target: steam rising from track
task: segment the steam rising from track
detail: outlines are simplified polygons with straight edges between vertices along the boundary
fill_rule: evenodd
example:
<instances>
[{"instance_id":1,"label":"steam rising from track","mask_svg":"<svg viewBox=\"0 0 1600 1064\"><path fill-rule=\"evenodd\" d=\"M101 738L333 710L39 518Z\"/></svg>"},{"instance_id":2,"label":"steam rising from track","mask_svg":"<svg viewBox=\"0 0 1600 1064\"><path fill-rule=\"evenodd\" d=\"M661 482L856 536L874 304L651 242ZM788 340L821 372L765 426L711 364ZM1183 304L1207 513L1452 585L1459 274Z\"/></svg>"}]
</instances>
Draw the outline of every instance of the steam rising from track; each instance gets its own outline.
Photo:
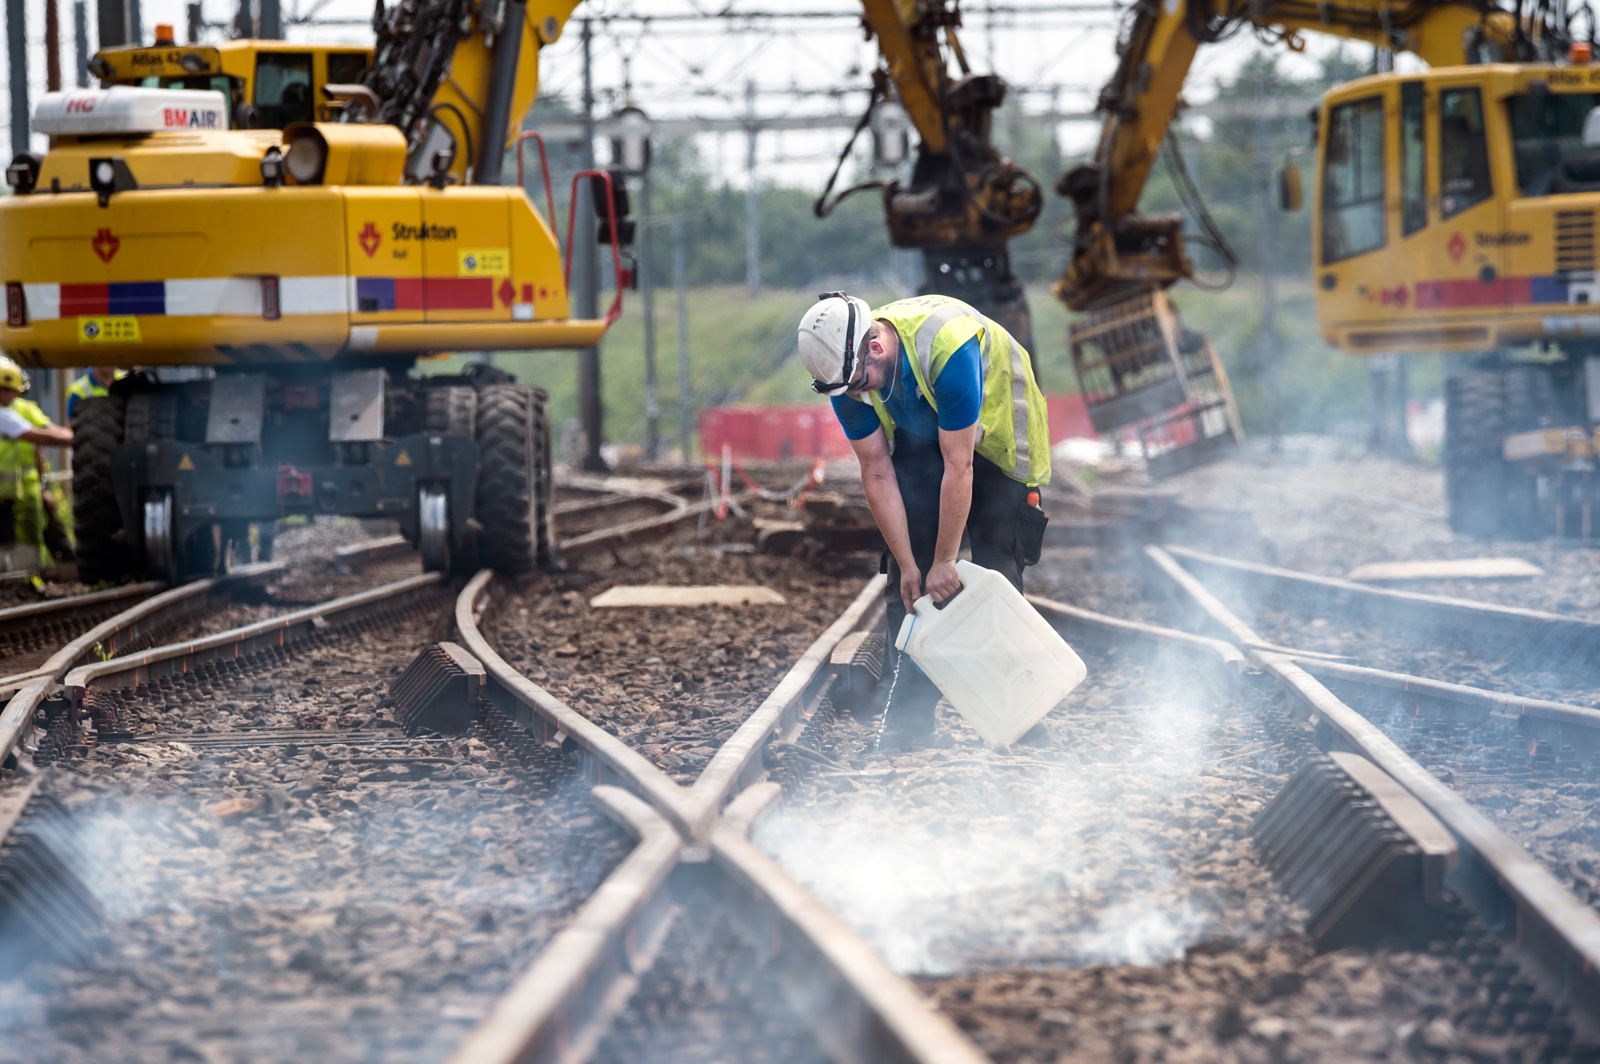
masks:
<instances>
[{"instance_id":1,"label":"steam rising from track","mask_svg":"<svg viewBox=\"0 0 1600 1064\"><path fill-rule=\"evenodd\" d=\"M1207 760L1220 697L1180 662L1145 671L1143 682L1127 683L1140 672L1106 657L1090 661L1090 681L1049 718L1056 742L1044 750L1016 746L1009 757L996 750L954 756L897 762L898 778L886 785L867 784L820 818L807 809L777 811L759 827L755 840L903 973L942 974L977 968L1028 964L1161 963L1212 931L1224 903L1207 885L1186 879L1172 850L1192 821L1207 816L1205 792L1228 789L1219 774L1243 769ZM1023 767L999 767L1009 759Z\"/></svg>"}]
</instances>

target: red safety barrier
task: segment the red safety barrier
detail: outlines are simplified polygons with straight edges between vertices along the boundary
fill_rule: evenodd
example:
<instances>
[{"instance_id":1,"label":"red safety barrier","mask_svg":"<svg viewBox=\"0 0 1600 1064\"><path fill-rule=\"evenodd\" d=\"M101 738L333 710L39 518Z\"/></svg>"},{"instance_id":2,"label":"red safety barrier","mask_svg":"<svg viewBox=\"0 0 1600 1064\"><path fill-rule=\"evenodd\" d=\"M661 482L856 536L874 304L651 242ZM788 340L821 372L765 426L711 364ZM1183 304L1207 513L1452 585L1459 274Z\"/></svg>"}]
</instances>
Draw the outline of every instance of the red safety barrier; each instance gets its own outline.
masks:
<instances>
[{"instance_id":1,"label":"red safety barrier","mask_svg":"<svg viewBox=\"0 0 1600 1064\"><path fill-rule=\"evenodd\" d=\"M1093 439L1098 436L1092 425L1083 395L1077 393L1068 395L1054 395L1046 396L1051 445L1066 439L1079 438Z\"/></svg>"},{"instance_id":2,"label":"red safety barrier","mask_svg":"<svg viewBox=\"0 0 1600 1064\"><path fill-rule=\"evenodd\" d=\"M828 404L819 402L780 406L736 405L704 408L699 417L701 453L710 456L720 455L725 444L740 461L770 461L811 458L848 458L852 453L849 442ZM1075 395L1046 396L1051 444L1070 438L1096 438L1083 397Z\"/></svg>"}]
</instances>

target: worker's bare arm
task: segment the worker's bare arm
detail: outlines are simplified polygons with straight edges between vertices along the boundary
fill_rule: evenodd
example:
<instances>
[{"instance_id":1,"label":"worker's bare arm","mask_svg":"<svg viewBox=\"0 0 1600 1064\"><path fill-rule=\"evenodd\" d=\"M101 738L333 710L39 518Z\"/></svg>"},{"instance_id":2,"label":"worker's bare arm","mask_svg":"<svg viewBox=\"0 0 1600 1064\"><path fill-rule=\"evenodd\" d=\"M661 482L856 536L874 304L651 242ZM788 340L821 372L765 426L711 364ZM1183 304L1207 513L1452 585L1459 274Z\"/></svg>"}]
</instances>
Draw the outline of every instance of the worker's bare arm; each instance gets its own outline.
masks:
<instances>
[{"instance_id":1,"label":"worker's bare arm","mask_svg":"<svg viewBox=\"0 0 1600 1064\"><path fill-rule=\"evenodd\" d=\"M944 473L940 490L939 527L933 564L926 580L927 591L938 602L956 593L961 585L954 564L957 558L970 509L972 489L973 459L977 428L976 424L960 430L939 429L939 442L944 461Z\"/></svg>"},{"instance_id":2,"label":"worker's bare arm","mask_svg":"<svg viewBox=\"0 0 1600 1064\"><path fill-rule=\"evenodd\" d=\"M69 428L53 425L34 428L22 434L19 438L30 443L53 446L70 446L73 441L73 431Z\"/></svg>"},{"instance_id":3,"label":"worker's bare arm","mask_svg":"<svg viewBox=\"0 0 1600 1064\"><path fill-rule=\"evenodd\" d=\"M889 450L886 433L880 428L866 438L850 441L860 463L863 487L871 511L889 550L901 570L900 593L907 610L921 593L922 575L912 553L904 505Z\"/></svg>"}]
</instances>

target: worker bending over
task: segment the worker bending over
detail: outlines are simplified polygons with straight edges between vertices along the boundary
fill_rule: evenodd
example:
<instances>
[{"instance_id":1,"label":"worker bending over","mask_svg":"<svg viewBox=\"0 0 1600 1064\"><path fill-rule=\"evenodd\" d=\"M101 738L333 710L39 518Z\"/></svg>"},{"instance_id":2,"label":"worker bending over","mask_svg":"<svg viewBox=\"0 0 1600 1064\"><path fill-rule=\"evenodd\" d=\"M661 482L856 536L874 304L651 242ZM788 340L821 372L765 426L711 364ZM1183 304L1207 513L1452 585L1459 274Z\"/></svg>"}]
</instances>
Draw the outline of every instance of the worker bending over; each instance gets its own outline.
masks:
<instances>
[{"instance_id":1,"label":"worker bending over","mask_svg":"<svg viewBox=\"0 0 1600 1064\"><path fill-rule=\"evenodd\" d=\"M52 493L43 492L37 445L70 447L74 438L70 429L54 425L36 404L20 396L30 388L28 378L13 360L0 356L0 559L8 569L35 568L43 564L50 513L57 504ZM71 547L63 528L51 544L56 553L71 557Z\"/></svg>"},{"instance_id":2,"label":"worker bending over","mask_svg":"<svg viewBox=\"0 0 1600 1064\"><path fill-rule=\"evenodd\" d=\"M126 375L126 371L109 366L97 366L92 368L71 383L67 391L66 417L69 424L73 421L79 403L85 399L109 396L109 386L116 380Z\"/></svg>"},{"instance_id":3,"label":"worker bending over","mask_svg":"<svg viewBox=\"0 0 1600 1064\"><path fill-rule=\"evenodd\" d=\"M895 301L872 312L863 300L831 292L809 309L799 327L798 347L816 392L827 395L860 463L863 489L886 545L886 602L891 640L914 601L925 592L941 602L961 589L954 564L966 533L974 563L1000 572L1021 591L1023 567L1038 562L1045 521L1037 489L1051 477L1045 401L1035 382L1029 353L1002 327L956 298L931 294ZM901 749L930 742L949 744L933 727L939 690L911 663L906 661L886 713L880 748Z\"/></svg>"}]
</instances>

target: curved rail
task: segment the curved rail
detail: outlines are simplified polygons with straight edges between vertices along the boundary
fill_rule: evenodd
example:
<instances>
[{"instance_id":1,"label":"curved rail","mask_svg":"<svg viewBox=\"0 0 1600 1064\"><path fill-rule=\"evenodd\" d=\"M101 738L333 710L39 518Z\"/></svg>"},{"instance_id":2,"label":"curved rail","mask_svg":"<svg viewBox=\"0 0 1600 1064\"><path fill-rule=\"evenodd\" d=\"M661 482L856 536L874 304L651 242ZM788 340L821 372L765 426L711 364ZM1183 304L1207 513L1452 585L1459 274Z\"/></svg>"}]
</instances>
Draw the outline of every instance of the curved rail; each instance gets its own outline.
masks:
<instances>
[{"instance_id":1,"label":"curved rail","mask_svg":"<svg viewBox=\"0 0 1600 1064\"><path fill-rule=\"evenodd\" d=\"M355 542L334 551L335 566L338 571L346 572L372 565L382 564L411 556L417 551L415 545L404 536L399 534Z\"/></svg>"},{"instance_id":2,"label":"curved rail","mask_svg":"<svg viewBox=\"0 0 1600 1064\"><path fill-rule=\"evenodd\" d=\"M214 599L230 592L235 585L284 571L285 563L271 562L239 567L223 576L196 581L156 595L104 621L64 645L35 671L7 679L0 693L11 697L0 715L0 763L10 758L19 744L33 740L33 719L39 705L69 670L89 657L98 646L103 653L115 655L120 643L136 643L141 636L175 620L210 610Z\"/></svg>"},{"instance_id":3,"label":"curved rail","mask_svg":"<svg viewBox=\"0 0 1600 1064\"><path fill-rule=\"evenodd\" d=\"M99 591L47 600L0 610L0 634L33 631L60 619L59 615L66 614L68 619L80 610L130 598L142 598L166 590L167 584L155 581L125 585Z\"/></svg>"},{"instance_id":4,"label":"curved rail","mask_svg":"<svg viewBox=\"0 0 1600 1064\"><path fill-rule=\"evenodd\" d=\"M667 490L643 482L601 478L570 477L563 481L564 486L606 494L598 498L562 504L568 509L557 508L557 512L567 514L641 501L658 502L664 507L664 513L577 535L559 542L559 553L564 560L592 550L610 550L627 543L647 540L666 533L674 526L686 520L697 520L716 509L717 500L707 499L695 504ZM734 502L742 506L756 498L752 492L745 492L734 496Z\"/></svg>"},{"instance_id":5,"label":"curved rail","mask_svg":"<svg viewBox=\"0 0 1600 1064\"><path fill-rule=\"evenodd\" d=\"M1575 660L1590 666L1593 647L1600 643L1600 621L1464 599L1362 585L1352 581L1230 559L1170 544L1164 550L1188 569L1261 591L1291 603L1304 603L1313 596L1318 609L1332 609L1372 625L1409 634L1425 630L1431 637L1448 638L1459 647L1470 647L1502 656L1514 653L1536 653L1540 659ZM1253 641L1266 645L1252 632Z\"/></svg>"},{"instance_id":6,"label":"curved rail","mask_svg":"<svg viewBox=\"0 0 1600 1064\"><path fill-rule=\"evenodd\" d=\"M323 627L355 621L417 600L445 579L442 573L427 573L194 640L162 646L128 656L81 666L68 673L62 683L76 704L80 704L87 688L115 688L136 686L164 676L189 672L206 662L244 657L267 647L281 647Z\"/></svg>"},{"instance_id":7,"label":"curved rail","mask_svg":"<svg viewBox=\"0 0 1600 1064\"><path fill-rule=\"evenodd\" d=\"M813 643L763 702L720 748L694 784L684 789L625 744L516 672L488 645L478 628L492 576L480 572L456 599L458 636L493 678L491 697L524 707L518 721L545 737L564 733L594 757L599 776L618 779L643 802L602 785L595 794L609 812L632 825L641 845L545 949L483 1024L451 1055L451 1064L582 1060L626 1002L677 912L670 898L678 878L692 876L697 890L713 889L722 911L779 966L780 983L796 989L789 1001L806 1019L813 1034L835 1059L933 1064L973 1064L986 1059L962 1032L779 866L747 840L750 829L782 791L764 780L760 753L769 739L798 732L832 686L831 654L848 633L878 623L885 578L874 577L834 624ZM1228 682L1236 682L1245 657L1228 643L1035 599L1053 622L1082 637L1105 643L1140 642L1194 657ZM673 829L669 853L661 827ZM718 873L708 882L705 861Z\"/></svg>"},{"instance_id":8,"label":"curved rail","mask_svg":"<svg viewBox=\"0 0 1600 1064\"><path fill-rule=\"evenodd\" d=\"M1289 655L1250 648L1247 655L1252 664L1271 674L1308 708L1332 727L1342 740L1395 779L1439 818L1461 845L1461 862L1449 881L1502 937L1512 937L1532 963L1530 967L1557 1001L1570 1005L1573 1016L1594 1032L1600 1031L1600 916L1567 890L1550 872L1467 801L1402 750L1378 728L1340 700ZM1243 637L1258 638L1165 549L1147 545L1145 555L1216 622Z\"/></svg>"},{"instance_id":9,"label":"curved rail","mask_svg":"<svg viewBox=\"0 0 1600 1064\"><path fill-rule=\"evenodd\" d=\"M1429 699L1478 713L1516 719L1532 729L1540 721L1566 739L1577 738L1588 748L1600 747L1600 710L1358 665L1340 657L1264 642L1204 584L1181 567L1168 573L1220 628L1247 651L1277 654L1292 661L1311 674L1334 682L1360 685L1370 689L1400 692L1421 699ZM1487 624L1509 613L1517 616L1519 624L1545 623L1529 620L1529 616L1584 623L1578 619L1483 604L1467 603ZM1170 546L1163 551L1164 557L1205 558L1201 565L1212 564L1213 556ZM1444 600L1454 611L1464 600ZM1306 574L1289 574L1296 581ZM1358 590L1378 590L1355 585Z\"/></svg>"}]
</instances>

